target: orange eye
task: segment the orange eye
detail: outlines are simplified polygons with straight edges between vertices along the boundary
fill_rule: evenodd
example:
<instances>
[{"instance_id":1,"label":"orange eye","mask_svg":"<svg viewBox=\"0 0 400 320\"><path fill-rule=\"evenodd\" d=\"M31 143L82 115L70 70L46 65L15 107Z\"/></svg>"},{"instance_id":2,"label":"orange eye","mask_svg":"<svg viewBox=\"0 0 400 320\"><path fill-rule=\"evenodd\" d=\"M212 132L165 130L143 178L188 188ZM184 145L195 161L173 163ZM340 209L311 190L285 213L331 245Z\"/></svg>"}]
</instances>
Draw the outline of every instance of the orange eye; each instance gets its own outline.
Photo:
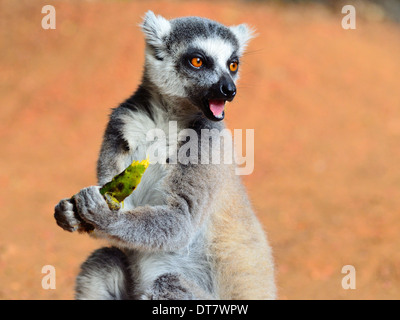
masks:
<instances>
[{"instance_id":1,"label":"orange eye","mask_svg":"<svg viewBox=\"0 0 400 320\"><path fill-rule=\"evenodd\" d=\"M238 67L238 62L232 62L229 64L229 68L231 72L233 72L237 71Z\"/></svg>"},{"instance_id":2,"label":"orange eye","mask_svg":"<svg viewBox=\"0 0 400 320\"><path fill-rule=\"evenodd\" d=\"M191 63L194 67L198 68L202 66L203 64L203 62L201 58L197 57L191 59Z\"/></svg>"}]
</instances>

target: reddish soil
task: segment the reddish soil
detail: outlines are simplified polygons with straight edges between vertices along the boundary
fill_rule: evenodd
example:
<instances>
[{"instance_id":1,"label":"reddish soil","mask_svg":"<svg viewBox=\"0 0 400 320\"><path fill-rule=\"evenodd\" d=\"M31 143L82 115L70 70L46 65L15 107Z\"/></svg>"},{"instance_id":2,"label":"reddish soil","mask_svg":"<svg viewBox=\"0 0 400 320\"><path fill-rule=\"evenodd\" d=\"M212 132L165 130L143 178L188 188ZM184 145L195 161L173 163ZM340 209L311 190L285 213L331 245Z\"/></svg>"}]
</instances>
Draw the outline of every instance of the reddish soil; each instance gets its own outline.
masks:
<instances>
[{"instance_id":1,"label":"reddish soil","mask_svg":"<svg viewBox=\"0 0 400 320\"><path fill-rule=\"evenodd\" d=\"M205 16L229 25L246 22L257 29L258 37L252 41L241 66L242 74L237 98L228 108L226 119L229 128L255 129L255 169L252 175L243 177L257 213L267 232L274 250L279 299L400 299L400 99L399 95L400 53L400 27L394 23L357 18L357 30L342 30L340 9L333 12L318 6L292 7L272 6L258 2L194 1L103 1L58 1L54 3L57 14L57 30L43 30L41 9L48 1L24 1L0 0L0 142L0 205L0 299L73 299L74 280L80 265L91 251L105 244L87 236L67 233L57 226L53 217L53 206L62 198L70 196L83 187L95 184L95 163L110 109L130 95L138 85L142 70L144 41L138 25L145 11L150 9L169 18L187 15ZM53 265L56 269L56 290L44 290L41 285L43 265ZM353 265L356 269L356 290L344 290L341 285L343 265Z\"/></svg>"}]
</instances>

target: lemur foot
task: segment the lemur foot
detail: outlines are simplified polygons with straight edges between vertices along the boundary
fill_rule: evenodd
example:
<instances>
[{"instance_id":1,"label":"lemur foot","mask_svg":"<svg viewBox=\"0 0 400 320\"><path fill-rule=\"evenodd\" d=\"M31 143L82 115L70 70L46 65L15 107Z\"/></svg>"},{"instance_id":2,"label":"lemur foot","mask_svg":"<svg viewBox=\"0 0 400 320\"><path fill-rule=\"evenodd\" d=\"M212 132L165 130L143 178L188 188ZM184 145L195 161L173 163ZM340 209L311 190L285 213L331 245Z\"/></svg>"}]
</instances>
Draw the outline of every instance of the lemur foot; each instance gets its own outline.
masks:
<instances>
[{"instance_id":1,"label":"lemur foot","mask_svg":"<svg viewBox=\"0 0 400 320\"><path fill-rule=\"evenodd\" d=\"M142 296L142 300L194 300L195 298L194 294L191 291L182 281L179 276L171 273L167 273L159 277L155 280L151 289Z\"/></svg>"}]
</instances>

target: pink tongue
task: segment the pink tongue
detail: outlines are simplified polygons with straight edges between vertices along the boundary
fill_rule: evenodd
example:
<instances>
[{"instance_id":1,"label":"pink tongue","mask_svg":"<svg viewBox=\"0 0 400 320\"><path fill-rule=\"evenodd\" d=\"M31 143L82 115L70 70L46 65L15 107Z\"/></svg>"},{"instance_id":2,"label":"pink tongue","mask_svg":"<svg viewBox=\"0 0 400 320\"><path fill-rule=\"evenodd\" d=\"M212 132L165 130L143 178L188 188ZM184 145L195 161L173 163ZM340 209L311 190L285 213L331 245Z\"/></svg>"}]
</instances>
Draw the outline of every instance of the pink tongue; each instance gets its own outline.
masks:
<instances>
[{"instance_id":1,"label":"pink tongue","mask_svg":"<svg viewBox=\"0 0 400 320\"><path fill-rule=\"evenodd\" d=\"M224 110L225 102L224 100L209 100L209 105L210 109L215 117L221 115Z\"/></svg>"}]
</instances>

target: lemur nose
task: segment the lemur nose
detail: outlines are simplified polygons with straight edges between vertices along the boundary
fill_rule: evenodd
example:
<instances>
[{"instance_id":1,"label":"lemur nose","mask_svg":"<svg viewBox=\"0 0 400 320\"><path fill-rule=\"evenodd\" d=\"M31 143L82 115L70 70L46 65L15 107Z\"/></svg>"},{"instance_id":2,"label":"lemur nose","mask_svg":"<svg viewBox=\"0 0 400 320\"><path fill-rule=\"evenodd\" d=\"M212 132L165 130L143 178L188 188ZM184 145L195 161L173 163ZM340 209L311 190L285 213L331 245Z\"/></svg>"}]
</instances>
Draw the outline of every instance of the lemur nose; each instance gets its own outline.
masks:
<instances>
[{"instance_id":1,"label":"lemur nose","mask_svg":"<svg viewBox=\"0 0 400 320\"><path fill-rule=\"evenodd\" d=\"M236 87L232 80L230 79L223 78L221 81L220 85L220 89L221 93L225 96L227 100L232 100L236 94Z\"/></svg>"}]
</instances>

